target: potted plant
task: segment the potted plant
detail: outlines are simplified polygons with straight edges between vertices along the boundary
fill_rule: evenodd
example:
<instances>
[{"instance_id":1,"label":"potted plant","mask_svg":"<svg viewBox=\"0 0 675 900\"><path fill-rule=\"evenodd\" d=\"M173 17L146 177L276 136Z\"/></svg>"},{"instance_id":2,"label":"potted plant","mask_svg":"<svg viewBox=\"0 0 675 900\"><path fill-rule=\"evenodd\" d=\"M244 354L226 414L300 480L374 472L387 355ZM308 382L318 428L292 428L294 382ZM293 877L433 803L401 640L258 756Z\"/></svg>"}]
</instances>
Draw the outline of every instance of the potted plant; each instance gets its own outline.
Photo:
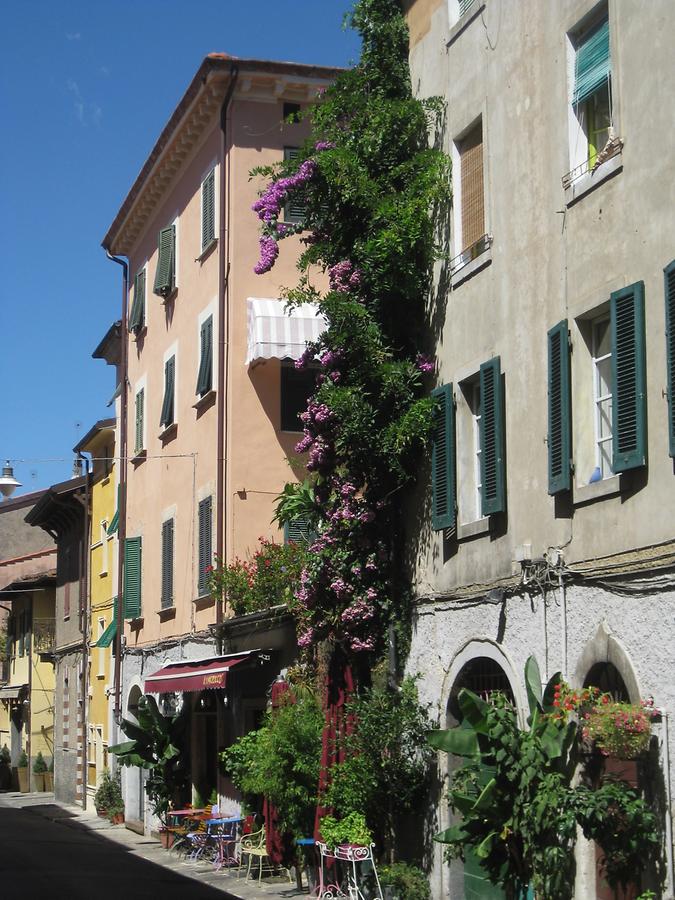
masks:
<instances>
[{"instance_id":1,"label":"potted plant","mask_svg":"<svg viewBox=\"0 0 675 900\"><path fill-rule=\"evenodd\" d=\"M53 756L49 763L47 772L45 774L45 790L48 792L54 792L54 761Z\"/></svg>"},{"instance_id":2,"label":"potted plant","mask_svg":"<svg viewBox=\"0 0 675 900\"><path fill-rule=\"evenodd\" d=\"M40 750L34 760L33 767L34 781L37 792L45 792L45 774L48 770L46 763Z\"/></svg>"},{"instance_id":3,"label":"potted plant","mask_svg":"<svg viewBox=\"0 0 675 900\"><path fill-rule=\"evenodd\" d=\"M11 785L11 755L8 748L5 744L0 750L0 789L5 790L9 789Z\"/></svg>"},{"instance_id":4,"label":"potted plant","mask_svg":"<svg viewBox=\"0 0 675 900\"><path fill-rule=\"evenodd\" d=\"M357 812L351 812L339 820L331 816L325 816L321 819L320 828L321 836L329 849L334 850L338 847L369 847L372 843L372 833L368 827L364 816Z\"/></svg>"},{"instance_id":5,"label":"potted plant","mask_svg":"<svg viewBox=\"0 0 675 900\"><path fill-rule=\"evenodd\" d=\"M113 825L118 825L124 823L124 809L123 805L114 805L108 808L108 818Z\"/></svg>"},{"instance_id":6,"label":"potted plant","mask_svg":"<svg viewBox=\"0 0 675 900\"><path fill-rule=\"evenodd\" d=\"M119 773L113 775L105 768L101 775L100 782L94 797L94 804L99 816L103 818L109 818L112 810L124 809L120 783Z\"/></svg>"},{"instance_id":7,"label":"potted plant","mask_svg":"<svg viewBox=\"0 0 675 900\"><path fill-rule=\"evenodd\" d=\"M603 694L594 708L582 714L582 733L585 740L594 744L603 756L627 760L636 759L646 751L650 743L652 710L651 701L643 701L639 704L624 703L613 701L609 695Z\"/></svg>"},{"instance_id":8,"label":"potted plant","mask_svg":"<svg viewBox=\"0 0 675 900\"><path fill-rule=\"evenodd\" d=\"M20 755L17 767L17 773L20 792L29 792L28 758L25 751L22 751Z\"/></svg>"}]
</instances>

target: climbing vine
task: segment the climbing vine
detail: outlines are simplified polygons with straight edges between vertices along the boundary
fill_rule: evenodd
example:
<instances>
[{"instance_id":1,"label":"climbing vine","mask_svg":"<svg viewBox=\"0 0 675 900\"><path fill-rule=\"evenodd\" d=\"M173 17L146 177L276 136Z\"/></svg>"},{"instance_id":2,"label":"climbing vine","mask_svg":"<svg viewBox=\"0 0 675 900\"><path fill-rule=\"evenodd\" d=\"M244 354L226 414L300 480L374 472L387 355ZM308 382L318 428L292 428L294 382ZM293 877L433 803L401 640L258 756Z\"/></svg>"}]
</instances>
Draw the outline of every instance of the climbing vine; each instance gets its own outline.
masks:
<instances>
[{"instance_id":1,"label":"climbing vine","mask_svg":"<svg viewBox=\"0 0 675 900\"><path fill-rule=\"evenodd\" d=\"M291 233L301 233L300 284L286 293L289 304L314 303L327 321L327 329L296 363L296 367L317 366L316 388L302 416L304 431L296 451L306 454L311 486L287 486L277 509L279 521L289 521L302 505L317 535L291 604L298 622L299 645L308 649L325 638L342 645L350 654L381 652L386 625L402 620L399 492L414 478L431 430L433 407L425 379L435 366L422 352L425 302L436 252L433 209L449 199L449 162L442 152L429 147L429 134L439 123L440 101L413 99L409 75L407 28L397 0L359 0L348 19L363 39L359 65L341 74L311 111L312 135L294 161L255 170L269 181L253 208L261 223L260 256L255 272L269 271L278 256L280 242ZM305 216L299 225L280 221L282 208L291 199L302 204ZM319 291L309 275L318 268L328 274L329 290Z\"/></svg>"}]
</instances>

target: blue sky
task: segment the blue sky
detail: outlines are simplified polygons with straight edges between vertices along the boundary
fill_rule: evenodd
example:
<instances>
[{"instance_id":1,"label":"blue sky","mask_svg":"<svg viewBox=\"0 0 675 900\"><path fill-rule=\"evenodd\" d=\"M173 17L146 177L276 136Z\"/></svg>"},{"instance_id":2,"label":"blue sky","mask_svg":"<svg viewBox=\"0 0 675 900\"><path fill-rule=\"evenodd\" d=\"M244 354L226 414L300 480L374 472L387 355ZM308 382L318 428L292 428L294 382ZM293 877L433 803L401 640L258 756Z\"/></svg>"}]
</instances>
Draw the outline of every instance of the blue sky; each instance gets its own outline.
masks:
<instances>
[{"instance_id":1,"label":"blue sky","mask_svg":"<svg viewBox=\"0 0 675 900\"><path fill-rule=\"evenodd\" d=\"M346 66L358 58L358 38L341 26L351 0L256 0L245 5L237 0L119 0L114 5L98 0L23 0L4 4L0 40L0 105L3 117L3 139L0 143L0 245L3 249L0 372L2 415L0 458L11 458L24 493L69 477L73 446L97 420L112 413L105 407L115 388L113 370L90 356L108 327L120 315L121 291L120 268L106 259L100 242L159 133L207 52L218 51L244 56Z\"/></svg>"}]
</instances>

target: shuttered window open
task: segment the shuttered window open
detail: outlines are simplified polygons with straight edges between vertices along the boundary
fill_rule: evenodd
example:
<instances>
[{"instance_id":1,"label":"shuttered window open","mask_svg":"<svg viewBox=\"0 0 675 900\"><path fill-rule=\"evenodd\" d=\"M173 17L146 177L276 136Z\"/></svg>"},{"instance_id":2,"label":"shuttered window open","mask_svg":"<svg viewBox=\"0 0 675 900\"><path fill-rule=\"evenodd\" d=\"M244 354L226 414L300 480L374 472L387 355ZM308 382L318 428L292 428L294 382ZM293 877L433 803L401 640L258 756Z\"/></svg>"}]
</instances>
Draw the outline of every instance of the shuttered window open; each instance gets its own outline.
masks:
<instances>
[{"instance_id":1,"label":"shuttered window open","mask_svg":"<svg viewBox=\"0 0 675 900\"><path fill-rule=\"evenodd\" d=\"M175 356L171 356L165 363L165 375L164 394L160 420L160 426L167 428L174 423L175 391Z\"/></svg>"},{"instance_id":2,"label":"shuttered window open","mask_svg":"<svg viewBox=\"0 0 675 900\"><path fill-rule=\"evenodd\" d=\"M141 577L142 543L141 537L135 537L125 539L124 556L124 619L136 619L141 617Z\"/></svg>"},{"instance_id":3,"label":"shuttered window open","mask_svg":"<svg viewBox=\"0 0 675 900\"><path fill-rule=\"evenodd\" d=\"M675 457L675 259L664 270L664 278L666 317L666 349L667 371L668 419L669 435L669 453L671 457Z\"/></svg>"},{"instance_id":4,"label":"shuttered window open","mask_svg":"<svg viewBox=\"0 0 675 900\"><path fill-rule=\"evenodd\" d=\"M207 497L198 504L198 537L199 541L198 556L198 596L204 596L207 591L207 584L209 572L207 571L212 565L212 497Z\"/></svg>"},{"instance_id":5,"label":"shuttered window open","mask_svg":"<svg viewBox=\"0 0 675 900\"><path fill-rule=\"evenodd\" d=\"M202 184L202 235L201 246L203 252L215 239L215 173L212 169Z\"/></svg>"},{"instance_id":6,"label":"shuttered window open","mask_svg":"<svg viewBox=\"0 0 675 900\"><path fill-rule=\"evenodd\" d=\"M143 328L145 321L145 298L146 270L144 268L136 274L134 281L134 297L129 317L128 328L129 332L136 332Z\"/></svg>"},{"instance_id":7,"label":"shuttered window open","mask_svg":"<svg viewBox=\"0 0 675 900\"><path fill-rule=\"evenodd\" d=\"M144 449L144 389L142 388L136 393L135 404L135 452L138 453Z\"/></svg>"},{"instance_id":8,"label":"shuttered window open","mask_svg":"<svg viewBox=\"0 0 675 900\"><path fill-rule=\"evenodd\" d=\"M460 163L461 193L461 239L462 251L468 249L478 242L485 232L483 158L483 134L481 120L458 144Z\"/></svg>"},{"instance_id":9,"label":"shuttered window open","mask_svg":"<svg viewBox=\"0 0 675 900\"><path fill-rule=\"evenodd\" d=\"M174 597L174 520L172 518L163 522L161 539L162 545L161 578L161 609L169 608L173 605Z\"/></svg>"},{"instance_id":10,"label":"shuttered window open","mask_svg":"<svg viewBox=\"0 0 675 900\"><path fill-rule=\"evenodd\" d=\"M196 392L201 398L212 389L213 347L213 317L209 316L201 325L200 330L200 362L198 374Z\"/></svg>"},{"instance_id":11,"label":"shuttered window open","mask_svg":"<svg viewBox=\"0 0 675 900\"><path fill-rule=\"evenodd\" d=\"M500 363L500 357L495 357L480 366L480 385L481 407L480 434L481 456L481 487L482 515L486 516L505 511L506 505L505 472L504 458L505 446L503 415L504 402Z\"/></svg>"},{"instance_id":12,"label":"shuttered window open","mask_svg":"<svg viewBox=\"0 0 675 900\"><path fill-rule=\"evenodd\" d=\"M455 415L452 383L437 387L431 394L435 401L433 416L432 447L432 526L435 531L454 527L456 522L455 444Z\"/></svg>"},{"instance_id":13,"label":"shuttered window open","mask_svg":"<svg viewBox=\"0 0 675 900\"><path fill-rule=\"evenodd\" d=\"M306 212L306 205L302 190L296 190L290 194L289 198L284 207L284 222L295 223L300 223L304 220ZM284 147L284 160L294 160L298 158L299 152L298 148L290 147Z\"/></svg>"},{"instance_id":14,"label":"shuttered window open","mask_svg":"<svg viewBox=\"0 0 675 900\"><path fill-rule=\"evenodd\" d=\"M548 332L548 492L552 495L571 488L571 410L569 333L567 321L563 320Z\"/></svg>"},{"instance_id":15,"label":"shuttered window open","mask_svg":"<svg viewBox=\"0 0 675 900\"><path fill-rule=\"evenodd\" d=\"M578 39L575 58L575 80L573 96L573 103L576 107L604 87L608 83L611 72L609 32L609 20L605 18Z\"/></svg>"},{"instance_id":16,"label":"shuttered window open","mask_svg":"<svg viewBox=\"0 0 675 900\"><path fill-rule=\"evenodd\" d=\"M158 244L158 258L154 286L154 293L167 298L173 291L175 283L175 224L159 231Z\"/></svg>"},{"instance_id":17,"label":"shuttered window open","mask_svg":"<svg viewBox=\"0 0 675 900\"><path fill-rule=\"evenodd\" d=\"M612 412L613 434L613 452L612 467L614 472L618 473L645 465L647 456L646 383L646 363L644 309L644 282L638 282L611 294L610 311L612 346L612 392L614 400Z\"/></svg>"}]
</instances>

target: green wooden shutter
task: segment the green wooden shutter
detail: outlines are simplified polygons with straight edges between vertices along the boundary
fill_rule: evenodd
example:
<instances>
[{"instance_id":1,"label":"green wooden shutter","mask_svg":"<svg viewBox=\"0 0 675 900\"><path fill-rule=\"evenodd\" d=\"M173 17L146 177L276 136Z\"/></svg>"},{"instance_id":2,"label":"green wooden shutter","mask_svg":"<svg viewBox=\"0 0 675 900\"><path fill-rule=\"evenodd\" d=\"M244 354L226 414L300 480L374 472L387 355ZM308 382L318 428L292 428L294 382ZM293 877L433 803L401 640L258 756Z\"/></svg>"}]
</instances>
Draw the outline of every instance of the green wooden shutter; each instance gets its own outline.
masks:
<instances>
[{"instance_id":1,"label":"green wooden shutter","mask_svg":"<svg viewBox=\"0 0 675 900\"><path fill-rule=\"evenodd\" d=\"M144 441L144 389L142 388L136 393L135 418L135 453L143 449Z\"/></svg>"},{"instance_id":2,"label":"green wooden shutter","mask_svg":"<svg viewBox=\"0 0 675 900\"><path fill-rule=\"evenodd\" d=\"M131 619L141 618L141 547L142 541L141 537L126 538L124 550L124 619Z\"/></svg>"},{"instance_id":3,"label":"green wooden shutter","mask_svg":"<svg viewBox=\"0 0 675 900\"><path fill-rule=\"evenodd\" d=\"M500 362L500 357L495 357L480 366L480 387L481 409L480 432L481 466L481 495L482 515L485 516L505 511L506 502L504 452L503 395Z\"/></svg>"},{"instance_id":4,"label":"green wooden shutter","mask_svg":"<svg viewBox=\"0 0 675 900\"><path fill-rule=\"evenodd\" d=\"M571 489L571 410L569 333L567 319L559 323L548 332L548 493L552 495L562 491Z\"/></svg>"},{"instance_id":5,"label":"green wooden shutter","mask_svg":"<svg viewBox=\"0 0 675 900\"><path fill-rule=\"evenodd\" d=\"M203 396L211 390L212 386L213 346L213 317L209 316L201 325L200 334L200 363L196 391L199 396Z\"/></svg>"},{"instance_id":6,"label":"green wooden shutter","mask_svg":"<svg viewBox=\"0 0 675 900\"><path fill-rule=\"evenodd\" d=\"M666 342L667 376L668 414L669 434L669 453L671 457L675 457L675 259L664 270L666 317Z\"/></svg>"},{"instance_id":7,"label":"green wooden shutter","mask_svg":"<svg viewBox=\"0 0 675 900\"><path fill-rule=\"evenodd\" d=\"M304 220L306 212L306 204L302 190L297 190L291 192L289 197L284 207L284 221L292 223L300 223ZM298 158L300 149L292 147L284 147L284 160L294 160Z\"/></svg>"},{"instance_id":8,"label":"green wooden shutter","mask_svg":"<svg viewBox=\"0 0 675 900\"><path fill-rule=\"evenodd\" d=\"M475 0L459 0L459 15L460 17L466 13L471 7L474 4Z\"/></svg>"},{"instance_id":9,"label":"green wooden shutter","mask_svg":"<svg viewBox=\"0 0 675 900\"><path fill-rule=\"evenodd\" d=\"M582 37L576 50L575 65L575 81L573 97L573 105L578 105L602 88L609 79L611 71L609 33L609 20L605 18L586 35Z\"/></svg>"},{"instance_id":10,"label":"green wooden shutter","mask_svg":"<svg viewBox=\"0 0 675 900\"><path fill-rule=\"evenodd\" d=\"M168 427L173 424L174 420L175 375L175 356L171 356L165 363L165 381L164 394L160 422L160 426Z\"/></svg>"},{"instance_id":11,"label":"green wooden shutter","mask_svg":"<svg viewBox=\"0 0 675 900\"><path fill-rule=\"evenodd\" d=\"M206 570L212 565L212 498L208 497L200 501L198 509L198 523L199 545L198 560L199 558L198 592L199 596L206 594L208 574Z\"/></svg>"},{"instance_id":12,"label":"green wooden shutter","mask_svg":"<svg viewBox=\"0 0 675 900\"><path fill-rule=\"evenodd\" d=\"M129 332L134 332L140 330L143 326L145 322L145 286L146 274L145 267L135 275L134 286L134 297L129 318L128 327Z\"/></svg>"},{"instance_id":13,"label":"green wooden shutter","mask_svg":"<svg viewBox=\"0 0 675 900\"><path fill-rule=\"evenodd\" d=\"M435 400L433 419L432 446L432 526L435 531L454 527L456 522L455 446L455 418L452 383L437 387L432 393Z\"/></svg>"},{"instance_id":14,"label":"green wooden shutter","mask_svg":"<svg viewBox=\"0 0 675 900\"><path fill-rule=\"evenodd\" d=\"M646 361L644 310L644 282L638 282L611 294L610 307L612 350L612 389L613 471L617 473L645 465L647 456Z\"/></svg>"},{"instance_id":15,"label":"green wooden shutter","mask_svg":"<svg viewBox=\"0 0 675 900\"><path fill-rule=\"evenodd\" d=\"M174 520L171 518L162 523L162 559L161 582L161 603L162 609L168 608L172 606L174 597L173 586L174 562Z\"/></svg>"},{"instance_id":16,"label":"green wooden shutter","mask_svg":"<svg viewBox=\"0 0 675 900\"><path fill-rule=\"evenodd\" d=\"M118 531L119 523L120 497L121 488L121 484L118 484L117 489L117 505L112 519L108 526L107 531L107 535L112 535Z\"/></svg>"},{"instance_id":17,"label":"green wooden shutter","mask_svg":"<svg viewBox=\"0 0 675 900\"><path fill-rule=\"evenodd\" d=\"M202 252L212 243L215 238L215 174L213 169L207 176L202 185Z\"/></svg>"},{"instance_id":18,"label":"green wooden shutter","mask_svg":"<svg viewBox=\"0 0 675 900\"><path fill-rule=\"evenodd\" d=\"M174 287L175 263L175 226L171 225L159 231L158 244L158 258L154 286L154 293L167 298L172 292Z\"/></svg>"}]
</instances>

